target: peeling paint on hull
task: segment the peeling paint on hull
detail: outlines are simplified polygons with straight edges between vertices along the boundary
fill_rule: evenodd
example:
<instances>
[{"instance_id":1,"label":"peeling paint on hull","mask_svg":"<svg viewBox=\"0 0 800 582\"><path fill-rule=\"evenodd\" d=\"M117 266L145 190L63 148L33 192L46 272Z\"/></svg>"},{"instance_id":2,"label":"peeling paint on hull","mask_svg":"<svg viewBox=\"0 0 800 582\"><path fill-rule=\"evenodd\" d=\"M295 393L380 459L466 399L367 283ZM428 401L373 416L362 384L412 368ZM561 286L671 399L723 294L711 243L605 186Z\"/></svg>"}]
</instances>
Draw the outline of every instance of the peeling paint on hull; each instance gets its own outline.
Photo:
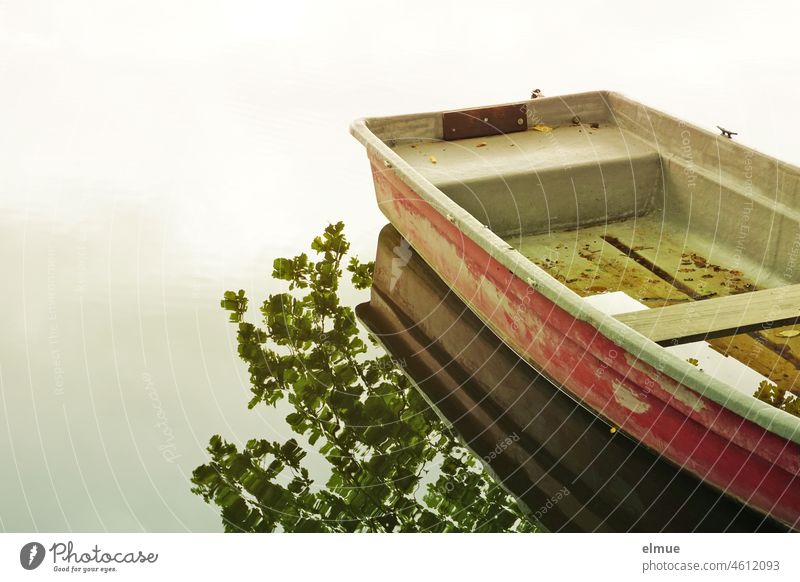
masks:
<instances>
[{"instance_id":1,"label":"peeling paint on hull","mask_svg":"<svg viewBox=\"0 0 800 582\"><path fill-rule=\"evenodd\" d=\"M621 383L616 382L612 382L612 388L614 400L621 406L633 413L638 414L646 413L650 408L648 404L640 400L638 394Z\"/></svg>"},{"instance_id":2,"label":"peeling paint on hull","mask_svg":"<svg viewBox=\"0 0 800 582\"><path fill-rule=\"evenodd\" d=\"M459 230L458 225L421 198L392 171L372 159L372 168L379 207L399 232L471 309L485 321L506 344L590 409L668 459L722 491L797 529L800 524L800 447L695 392L619 347L588 323L573 316L527 284ZM622 391L628 396L621 401L615 396Z\"/></svg>"}]
</instances>

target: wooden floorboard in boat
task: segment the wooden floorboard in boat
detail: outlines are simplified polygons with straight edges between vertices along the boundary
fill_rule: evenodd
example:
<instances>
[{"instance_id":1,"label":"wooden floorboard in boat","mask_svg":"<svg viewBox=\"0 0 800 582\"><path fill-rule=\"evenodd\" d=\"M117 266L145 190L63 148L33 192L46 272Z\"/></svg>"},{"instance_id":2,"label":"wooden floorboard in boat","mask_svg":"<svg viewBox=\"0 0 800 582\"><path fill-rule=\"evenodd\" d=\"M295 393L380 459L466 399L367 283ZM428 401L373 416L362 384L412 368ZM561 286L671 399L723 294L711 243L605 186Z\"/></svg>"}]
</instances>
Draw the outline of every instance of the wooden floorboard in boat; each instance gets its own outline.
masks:
<instances>
[{"instance_id":1,"label":"wooden floorboard in boat","mask_svg":"<svg viewBox=\"0 0 800 582\"><path fill-rule=\"evenodd\" d=\"M518 237L508 240L524 255L581 296L588 296L623 289L640 302L652 308L690 301L689 297L625 255L601 238L584 231L573 231Z\"/></svg>"},{"instance_id":2,"label":"wooden floorboard in boat","mask_svg":"<svg viewBox=\"0 0 800 582\"><path fill-rule=\"evenodd\" d=\"M672 279L673 284L694 296L696 300L747 292L757 289L755 284L740 271L723 265L714 263L691 247L689 243L679 234L674 235L662 223L646 218L620 223L613 223L603 227L603 238L613 244L618 240L618 247L656 266Z\"/></svg>"},{"instance_id":3,"label":"wooden floorboard in boat","mask_svg":"<svg viewBox=\"0 0 800 582\"><path fill-rule=\"evenodd\" d=\"M613 291L624 291L651 309L684 302L747 292L757 289L752 280L739 270L712 263L688 246L683 237L672 233L651 217L600 225L577 230L513 237L506 239L524 255L581 296L587 296ZM711 339L707 342L720 353L733 357L787 390L800 394L800 336L793 338L781 335L794 330L798 325Z\"/></svg>"},{"instance_id":4,"label":"wooden floorboard in boat","mask_svg":"<svg viewBox=\"0 0 800 582\"><path fill-rule=\"evenodd\" d=\"M643 218L634 222L610 224L603 228L605 240L617 240L645 259L657 265L674 279L674 284L698 300L750 292L758 288L754 281L741 271L722 264L712 263L686 243L685 237L671 236L661 222L652 218ZM800 326L788 325L716 339L711 344L723 353L735 357L775 381L779 381L794 392L800 392L800 336L791 337Z\"/></svg>"},{"instance_id":5,"label":"wooden floorboard in boat","mask_svg":"<svg viewBox=\"0 0 800 582\"><path fill-rule=\"evenodd\" d=\"M685 343L738 333L750 330L761 331L766 322L800 324L800 284L759 290L748 293L732 294L711 299L653 309L641 310L615 315L617 319L656 342L666 345L673 343Z\"/></svg>"}]
</instances>

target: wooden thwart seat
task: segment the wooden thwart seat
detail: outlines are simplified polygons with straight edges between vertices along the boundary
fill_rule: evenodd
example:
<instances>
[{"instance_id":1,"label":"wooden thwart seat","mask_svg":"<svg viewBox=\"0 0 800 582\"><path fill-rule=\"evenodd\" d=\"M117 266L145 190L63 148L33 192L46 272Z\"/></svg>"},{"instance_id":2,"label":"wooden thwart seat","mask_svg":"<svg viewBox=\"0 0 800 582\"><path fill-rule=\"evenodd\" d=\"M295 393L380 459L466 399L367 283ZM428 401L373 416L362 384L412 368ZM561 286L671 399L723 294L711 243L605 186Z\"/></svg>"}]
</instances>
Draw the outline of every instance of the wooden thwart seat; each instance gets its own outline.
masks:
<instances>
[{"instance_id":1,"label":"wooden thwart seat","mask_svg":"<svg viewBox=\"0 0 800 582\"><path fill-rule=\"evenodd\" d=\"M793 285L698 301L615 315L618 320L654 341L663 345L671 345L702 340L760 329L768 329L800 321L800 284Z\"/></svg>"}]
</instances>

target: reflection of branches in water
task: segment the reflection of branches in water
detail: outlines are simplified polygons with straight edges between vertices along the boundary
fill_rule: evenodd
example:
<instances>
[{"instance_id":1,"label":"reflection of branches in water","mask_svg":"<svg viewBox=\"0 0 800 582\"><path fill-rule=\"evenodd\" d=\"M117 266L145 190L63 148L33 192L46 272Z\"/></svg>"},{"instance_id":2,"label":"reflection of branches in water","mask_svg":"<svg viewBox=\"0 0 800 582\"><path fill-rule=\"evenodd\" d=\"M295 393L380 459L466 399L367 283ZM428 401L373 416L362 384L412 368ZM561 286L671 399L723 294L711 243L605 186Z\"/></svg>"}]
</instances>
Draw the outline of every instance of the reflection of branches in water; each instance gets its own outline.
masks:
<instances>
[{"instance_id":1,"label":"reflection of branches in water","mask_svg":"<svg viewBox=\"0 0 800 582\"><path fill-rule=\"evenodd\" d=\"M289 292L269 296L259 309L263 318L261 328L244 320L249 301L244 291L225 293L222 304L238 327L238 354L248 365L253 396L248 407L285 401L294 409L285 419L289 427L327 460L331 474L324 488L317 487L302 461L308 452L293 438L281 443L252 438L242 450L215 435L209 443L210 462L194 469L192 491L220 507L225 531L533 531L536 527L526 518L513 499L485 473L476 459L455 437L413 387L389 355L369 358L351 309L340 304L338 292L349 244L343 234L343 223L329 226L311 245L319 258L315 263L305 254L274 261L273 277L288 283ZM364 289L371 285L373 264L351 258L346 267L354 287Z\"/></svg>"}]
</instances>

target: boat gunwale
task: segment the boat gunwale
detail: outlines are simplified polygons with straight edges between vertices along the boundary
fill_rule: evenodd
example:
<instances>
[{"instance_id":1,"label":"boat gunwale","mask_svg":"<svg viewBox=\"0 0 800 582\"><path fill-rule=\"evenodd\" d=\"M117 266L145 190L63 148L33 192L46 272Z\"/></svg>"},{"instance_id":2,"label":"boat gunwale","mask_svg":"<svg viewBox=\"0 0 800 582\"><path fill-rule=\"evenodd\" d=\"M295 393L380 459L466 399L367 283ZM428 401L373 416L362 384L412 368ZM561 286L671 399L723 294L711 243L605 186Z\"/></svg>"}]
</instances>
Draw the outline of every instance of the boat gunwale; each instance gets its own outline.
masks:
<instances>
[{"instance_id":1,"label":"boat gunwale","mask_svg":"<svg viewBox=\"0 0 800 582\"><path fill-rule=\"evenodd\" d=\"M737 391L726 383L712 377L616 319L593 306L503 240L500 236L469 213L413 167L370 129L370 123L376 121L412 121L441 115L442 111L398 116L359 118L350 125L351 134L364 145L370 160L395 173L425 201L442 214L492 257L532 288L579 320L587 323L630 354L690 389L774 434L800 445L800 419L756 398ZM614 120L615 109L609 100L616 99L627 104L644 108L648 114L656 114L712 137L721 139L711 132L611 91L594 91L554 97L536 99L536 105L558 102L572 110L570 102L582 99L600 99ZM737 147L780 165L785 169L800 174L800 168L737 143ZM661 147L657 147L658 154L662 155Z\"/></svg>"}]
</instances>

